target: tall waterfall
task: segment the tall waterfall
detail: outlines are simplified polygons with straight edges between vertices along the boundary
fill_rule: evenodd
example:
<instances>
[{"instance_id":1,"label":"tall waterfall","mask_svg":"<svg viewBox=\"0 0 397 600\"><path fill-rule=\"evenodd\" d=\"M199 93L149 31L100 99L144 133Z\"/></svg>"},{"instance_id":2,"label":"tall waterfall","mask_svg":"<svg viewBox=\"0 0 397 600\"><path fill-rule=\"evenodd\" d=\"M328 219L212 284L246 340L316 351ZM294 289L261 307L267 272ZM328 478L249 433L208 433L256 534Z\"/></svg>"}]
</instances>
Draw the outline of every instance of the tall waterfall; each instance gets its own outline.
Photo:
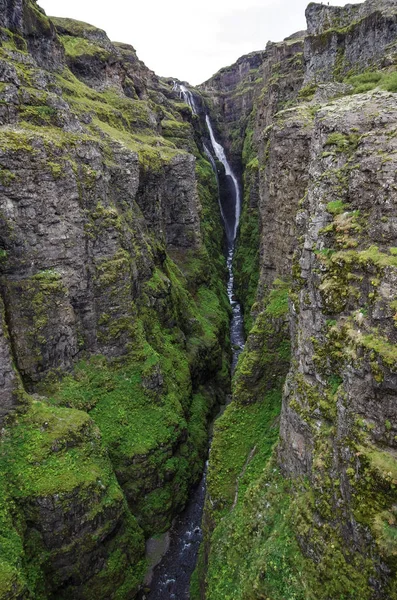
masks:
<instances>
[{"instance_id":1,"label":"tall waterfall","mask_svg":"<svg viewBox=\"0 0 397 600\"><path fill-rule=\"evenodd\" d=\"M218 160L222 163L225 169L226 176L230 177L233 186L234 198L234 223L230 225L230 218L229 220L220 201L220 208L229 244L233 244L236 238L241 212L241 194L239 184L227 158L223 146L216 140L211 121L208 113L206 116L206 124L209 134L213 151ZM194 115L198 115L198 111L196 101L193 94L185 85L174 82L173 90L179 92L180 96L191 109ZM216 176L217 174L216 164L212 154L204 143L204 150L210 161Z\"/></svg>"},{"instance_id":2,"label":"tall waterfall","mask_svg":"<svg viewBox=\"0 0 397 600\"><path fill-rule=\"evenodd\" d=\"M189 503L184 512L176 518L168 539L169 547L162 559L154 569L148 581L151 591L139 597L146 600L181 600L189 598L190 579L196 564L200 544L203 538L201 523L206 490L207 464L200 485L193 491ZM230 325L230 335L232 350L232 370L234 371L239 355L244 347L244 331L242 310L234 295L234 285L233 262L236 236L240 214L240 191L237 180L229 165L223 148L215 139L210 120L207 115L206 122L214 153L224 165L226 174L232 183L229 187L227 196L223 206L218 193L220 209L228 240L227 265L229 276L227 286L227 291L232 310L232 317ZM174 82L174 89L189 106L194 114L198 114L197 105L193 94L185 86ZM219 179L215 159L208 146L204 143L204 151L210 161L219 185ZM156 541L153 537L149 542L156 547Z\"/></svg>"},{"instance_id":3,"label":"tall waterfall","mask_svg":"<svg viewBox=\"0 0 397 600\"><path fill-rule=\"evenodd\" d=\"M209 115L206 115L206 123L210 136L213 149L217 158L224 166L226 175L230 177L234 185L235 197L235 219L233 231L233 242L236 238L241 212L241 197L240 188L236 176L235 176L227 159L223 146L216 141Z\"/></svg>"},{"instance_id":4,"label":"tall waterfall","mask_svg":"<svg viewBox=\"0 0 397 600\"><path fill-rule=\"evenodd\" d=\"M212 153L206 144L203 144L205 153L209 160L216 175L219 189L219 178L216 164L213 153L224 166L228 182L231 183L226 199L222 201L220 192L218 195L220 210L228 242L227 257L227 266L229 274L227 289L229 300L232 307L231 334L232 343L234 350L232 364L233 371L238 361L238 357L244 347L244 334L243 317L241 305L236 300L234 294L234 284L233 261L235 249L235 245L241 212L241 194L239 184L227 158L223 146L216 140L210 117L206 114L206 123L213 151ZM174 82L173 90L178 92L180 96L190 107L194 115L198 115L198 108L194 95L185 85Z\"/></svg>"},{"instance_id":5,"label":"tall waterfall","mask_svg":"<svg viewBox=\"0 0 397 600\"><path fill-rule=\"evenodd\" d=\"M180 95L180 96L191 109L193 113L193 114L197 115L198 113L196 103L194 97L192 93L187 87L182 84L177 84L179 83L174 82L173 91L178 91Z\"/></svg>"}]
</instances>

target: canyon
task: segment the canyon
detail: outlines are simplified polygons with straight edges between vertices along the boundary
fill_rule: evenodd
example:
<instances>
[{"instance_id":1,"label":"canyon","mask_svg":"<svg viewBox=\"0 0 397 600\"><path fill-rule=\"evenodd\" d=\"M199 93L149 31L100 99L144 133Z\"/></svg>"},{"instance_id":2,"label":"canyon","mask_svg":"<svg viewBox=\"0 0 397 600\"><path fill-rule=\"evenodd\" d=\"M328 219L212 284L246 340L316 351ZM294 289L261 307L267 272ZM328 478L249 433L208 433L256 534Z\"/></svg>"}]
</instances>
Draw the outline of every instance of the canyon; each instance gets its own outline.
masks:
<instances>
[{"instance_id":1,"label":"canyon","mask_svg":"<svg viewBox=\"0 0 397 600\"><path fill-rule=\"evenodd\" d=\"M397 0L371 0L341 8L312 2L306 9L307 29L239 59L199 86L157 76L140 61L132 45L110 41L105 32L83 22L47 16L34 0L0 0L0 600L65 600L169 598L200 600L397 600L397 230ZM184 524L190 500L199 499L197 544L183 592L161 589L148 574L149 544Z\"/></svg>"}]
</instances>

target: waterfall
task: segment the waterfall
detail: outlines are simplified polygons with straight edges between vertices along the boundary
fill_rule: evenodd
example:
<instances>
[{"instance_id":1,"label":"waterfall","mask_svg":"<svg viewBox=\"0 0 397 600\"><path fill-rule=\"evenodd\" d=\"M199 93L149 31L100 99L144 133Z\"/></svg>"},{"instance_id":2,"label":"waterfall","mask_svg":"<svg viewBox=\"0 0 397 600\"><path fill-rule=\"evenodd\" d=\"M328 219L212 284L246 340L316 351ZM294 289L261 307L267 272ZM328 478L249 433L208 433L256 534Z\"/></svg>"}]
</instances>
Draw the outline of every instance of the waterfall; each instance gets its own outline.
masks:
<instances>
[{"instance_id":1,"label":"waterfall","mask_svg":"<svg viewBox=\"0 0 397 600\"><path fill-rule=\"evenodd\" d=\"M179 83L174 82L173 91L178 91L180 95L180 96L191 109L193 113L193 114L197 115L198 113L196 104L194 96L190 90L188 90L188 88L182 84L177 84Z\"/></svg>"},{"instance_id":2,"label":"waterfall","mask_svg":"<svg viewBox=\"0 0 397 600\"><path fill-rule=\"evenodd\" d=\"M227 290L230 303L232 307L231 334L232 345L234 349L232 364L232 371L236 366L239 355L244 347L244 334L243 317L241 305L236 300L234 294L234 283L233 262L235 250L235 244L241 212L241 193L237 178L234 173L227 158L223 146L216 140L210 118L207 113L205 119L213 151L212 153L204 141L204 151L210 162L217 179L219 192L220 192L219 179L217 168L214 156L223 164L228 181L231 185L225 202L222 202L220 193L218 193L218 200L228 242L227 257L227 267L229 275ZM180 97L190 106L193 114L198 115L198 109L194 95L185 85L174 82L173 90L179 93Z\"/></svg>"},{"instance_id":3,"label":"waterfall","mask_svg":"<svg viewBox=\"0 0 397 600\"><path fill-rule=\"evenodd\" d=\"M235 241L237 234L241 211L241 197L239 185L236 176L235 176L227 159L223 146L216 141L209 115L206 115L206 124L209 132L212 145L215 154L218 159L224 166L226 175L230 177L233 183L235 194L235 211L234 220L233 237L232 241Z\"/></svg>"},{"instance_id":4,"label":"waterfall","mask_svg":"<svg viewBox=\"0 0 397 600\"><path fill-rule=\"evenodd\" d=\"M209 161L210 161L211 165L216 177L218 188L218 202L221 214L222 220L224 224L225 228L226 228L227 221L226 216L224 212L220 197L220 189L219 178L216 163L214 157L205 143L203 143L204 151Z\"/></svg>"},{"instance_id":5,"label":"waterfall","mask_svg":"<svg viewBox=\"0 0 397 600\"><path fill-rule=\"evenodd\" d=\"M226 176L231 178L234 190L234 199L235 201L233 223L231 224L224 211L221 201L219 201L221 213L229 243L233 245L236 239L241 212L241 194L239 185L236 177L227 159L225 151L222 145L216 140L209 115L207 113L206 118L206 124L209 134L213 151L218 160L222 163L225 169ZM194 115L198 115L198 111L196 101L193 94L185 85L174 82L173 90L179 92L180 96L191 109ZM205 153L209 159L216 175L218 179L216 164L212 154L204 143L204 149Z\"/></svg>"},{"instance_id":6,"label":"waterfall","mask_svg":"<svg viewBox=\"0 0 397 600\"><path fill-rule=\"evenodd\" d=\"M158 564L152 570L147 581L151 591L147 593L142 592L140 598L148 600L181 600L189 597L190 578L196 564L200 544L203 536L201 526L202 517L206 491L206 482L207 462L200 485L193 491L188 506L175 520L168 539L169 544L168 549ZM232 351L232 371L234 371L240 354L244 347L244 331L243 316L241 306L234 296L234 285L233 262L236 236L240 214L240 191L237 180L229 165L223 148L215 139L210 120L207 115L206 122L214 153L223 164L231 182L230 193L223 207L219 193L218 198L221 214L228 240L227 259L227 267L229 275L227 286L227 291L232 311L232 317L230 325L230 335ZM197 105L193 94L183 85L175 82L173 88L190 107L194 114L198 114ZM219 189L219 179L216 163L213 155L208 146L203 142L204 151L210 162L216 176ZM154 538L148 541L158 553L159 541Z\"/></svg>"}]
</instances>

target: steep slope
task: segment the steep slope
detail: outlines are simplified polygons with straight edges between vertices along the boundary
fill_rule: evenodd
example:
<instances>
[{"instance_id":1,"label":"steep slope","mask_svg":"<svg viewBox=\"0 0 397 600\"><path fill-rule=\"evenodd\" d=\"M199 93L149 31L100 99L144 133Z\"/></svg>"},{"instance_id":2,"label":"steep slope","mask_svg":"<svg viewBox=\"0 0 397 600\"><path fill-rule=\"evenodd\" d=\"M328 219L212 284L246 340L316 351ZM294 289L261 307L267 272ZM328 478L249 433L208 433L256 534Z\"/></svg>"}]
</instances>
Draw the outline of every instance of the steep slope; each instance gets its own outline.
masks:
<instances>
[{"instance_id":1,"label":"steep slope","mask_svg":"<svg viewBox=\"0 0 397 600\"><path fill-rule=\"evenodd\" d=\"M207 425L230 391L229 309L227 297L224 240L217 195L228 193L222 168L217 182L203 145L209 143L203 118L207 110L235 168L242 175L244 203L235 258L235 278L249 336L232 381L233 399L215 425L210 460L201 554L191 597L212 600L392 600L397 598L396 340L396 241L397 0L368 0L362 4L335 8L311 2L306 12L307 30L244 57L203 84L197 92L198 116L182 101L169 80L160 79L139 60L132 46L111 42L102 30L70 19L48 18L33 0L0 0L0 426L0 599L131 599L142 595L146 538L168 529L202 471L208 444Z\"/></svg>"},{"instance_id":2,"label":"steep slope","mask_svg":"<svg viewBox=\"0 0 397 600\"><path fill-rule=\"evenodd\" d=\"M215 406L224 399L229 387L228 304L224 289L225 265L215 176L197 144L191 113L173 92L139 61L132 46L111 43L104 33L87 24L61 19L49 20L33 0L5 1L0 6L4 19L0 33L0 179L1 405L0 598L134 598L143 579L144 537L168 528L174 515L185 505L189 489L202 472L207 442L206 426Z\"/></svg>"},{"instance_id":3,"label":"steep slope","mask_svg":"<svg viewBox=\"0 0 397 600\"><path fill-rule=\"evenodd\" d=\"M233 401L216 424L208 478L208 492L205 515L206 536L194 598L223 599L390 599L396 597L396 464L395 445L397 357L395 353L395 212L396 50L397 4L384 0L340 8L311 3L307 9L308 33L268 47L258 74L265 74L245 131L243 161L245 202L236 264L239 293L254 322L234 378ZM211 79L212 97L224 94L222 74ZM258 285L254 302L252 271L256 265Z\"/></svg>"}]
</instances>

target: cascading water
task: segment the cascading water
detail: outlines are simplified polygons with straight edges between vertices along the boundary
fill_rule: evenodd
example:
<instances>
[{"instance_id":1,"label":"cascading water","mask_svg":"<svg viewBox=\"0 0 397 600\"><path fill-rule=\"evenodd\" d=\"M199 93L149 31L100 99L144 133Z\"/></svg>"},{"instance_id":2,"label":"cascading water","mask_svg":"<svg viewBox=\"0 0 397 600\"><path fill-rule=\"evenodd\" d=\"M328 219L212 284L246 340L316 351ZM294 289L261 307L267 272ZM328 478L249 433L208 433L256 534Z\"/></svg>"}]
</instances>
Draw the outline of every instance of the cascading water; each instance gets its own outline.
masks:
<instances>
[{"instance_id":1,"label":"cascading water","mask_svg":"<svg viewBox=\"0 0 397 600\"><path fill-rule=\"evenodd\" d=\"M148 600L186 600L190 598L189 590L191 577L196 565L199 547L202 540L201 524L205 497L207 464L201 482L194 491L186 508L175 520L170 533L167 538L168 549L159 563L154 569L147 583L151 590L147 594L143 593L141 597ZM233 261L241 208L241 195L237 179L232 170L226 156L224 148L216 140L208 114L206 122L213 150L218 160L224 165L226 178L229 183L227 198L219 198L220 210L225 229L228 244L227 257L228 279L227 290L230 303L232 307L232 317L230 330L232 349L232 370L236 366L238 357L244 346L244 332L242 310L240 304L234 299L234 286ZM198 114L197 106L193 93L182 84L174 83L174 88L189 106L194 114ZM219 177L215 160L209 148L204 143L204 150L211 164L217 178L219 190ZM157 541L153 539L148 542L152 554L156 554L156 546L161 547L164 543L164 539Z\"/></svg>"},{"instance_id":2,"label":"cascading water","mask_svg":"<svg viewBox=\"0 0 397 600\"><path fill-rule=\"evenodd\" d=\"M197 115L198 112L194 96L190 90L188 90L188 88L182 84L177 84L179 83L174 82L173 91L178 91L180 96L191 109L193 113L193 114Z\"/></svg>"},{"instance_id":3,"label":"cascading water","mask_svg":"<svg viewBox=\"0 0 397 600\"><path fill-rule=\"evenodd\" d=\"M206 123L214 152L219 161L223 164L226 176L229 180L231 184L228 195L227 202L220 200L222 217L227 237L228 245L227 266L229 275L227 288L229 300L232 307L232 316L230 333L233 351L232 370L234 371L240 354L244 346L244 325L241 305L235 300L234 291L234 283L233 262L235 250L235 246L241 211L241 193L238 181L227 159L225 151L222 145L217 142L209 116L206 114ZM211 164L216 167L215 161L212 159Z\"/></svg>"},{"instance_id":4,"label":"cascading water","mask_svg":"<svg viewBox=\"0 0 397 600\"><path fill-rule=\"evenodd\" d=\"M231 178L234 190L234 225L232 229L232 233L228 235L228 239L233 242L235 241L239 224L241 209L241 199L240 188L236 176L235 176L227 159L224 148L216 141L209 115L206 115L206 124L209 132L212 145L216 156L223 165L225 169L226 176ZM230 224L225 222L225 226L228 228Z\"/></svg>"}]
</instances>

